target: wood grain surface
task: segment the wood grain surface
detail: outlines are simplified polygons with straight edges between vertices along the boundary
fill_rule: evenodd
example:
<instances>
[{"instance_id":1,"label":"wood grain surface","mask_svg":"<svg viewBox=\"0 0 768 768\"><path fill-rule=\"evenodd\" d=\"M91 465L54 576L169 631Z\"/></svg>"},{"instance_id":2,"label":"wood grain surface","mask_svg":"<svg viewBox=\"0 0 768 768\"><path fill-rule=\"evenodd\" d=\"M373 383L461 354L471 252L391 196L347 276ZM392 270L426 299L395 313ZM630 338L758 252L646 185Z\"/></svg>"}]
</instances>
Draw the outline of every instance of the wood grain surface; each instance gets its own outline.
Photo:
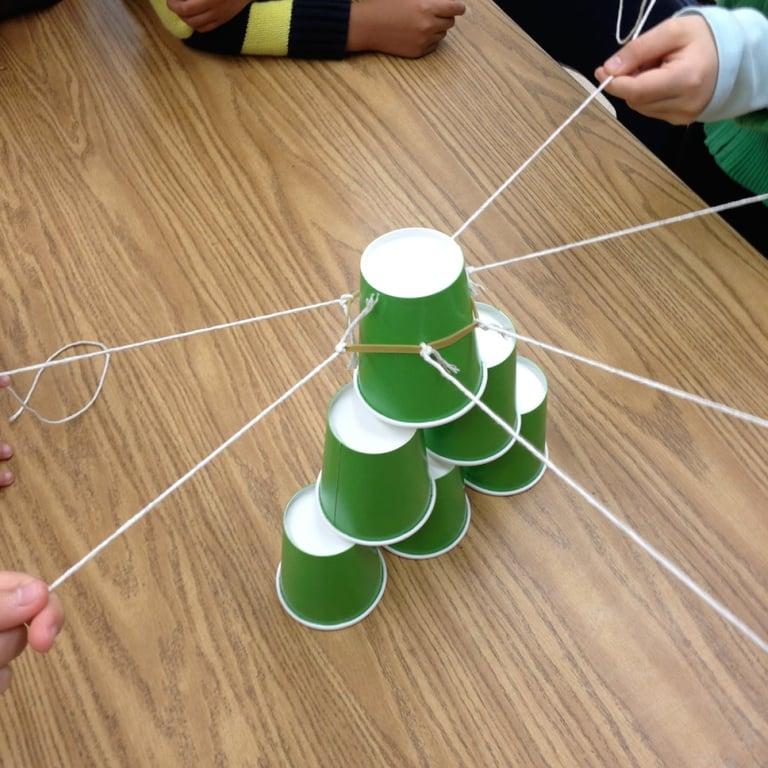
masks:
<instances>
[{"instance_id":1,"label":"wood grain surface","mask_svg":"<svg viewBox=\"0 0 768 768\"><path fill-rule=\"evenodd\" d=\"M0 700L0 764L5 768L112 766L526 766L764 768L768 763L768 660L549 474L532 492L509 500L472 495L473 526L459 549L439 560L421 564L388 557L390 584L381 606L357 628L328 634L306 631L284 615L273 591L283 505L320 469L325 403L349 374L338 362L61 589L69 624L52 654L18 661L14 690ZM93 338L116 344L334 297L355 286L360 252L377 235L405 224L455 229L584 97L575 83L484 0L474 4L437 55L413 62L368 55L336 64L220 58L192 52L165 35L141 1L66 0L49 12L0 26L0 369L36 362L70 339ZM327 311L117 356L98 406L74 424L49 429L26 416L0 432L16 446L17 485L1 494L0 565L53 579L332 351L343 325L341 311ZM524 333L766 416L768 409L768 264L714 217L482 274L483 297L507 310ZM563 360L524 349L550 376L550 456L766 637L768 633L768 433ZM696 208L701 202L596 106L590 110L461 238L469 264L484 263ZM49 371L34 404L57 416L88 398L98 364Z\"/></svg>"}]
</instances>

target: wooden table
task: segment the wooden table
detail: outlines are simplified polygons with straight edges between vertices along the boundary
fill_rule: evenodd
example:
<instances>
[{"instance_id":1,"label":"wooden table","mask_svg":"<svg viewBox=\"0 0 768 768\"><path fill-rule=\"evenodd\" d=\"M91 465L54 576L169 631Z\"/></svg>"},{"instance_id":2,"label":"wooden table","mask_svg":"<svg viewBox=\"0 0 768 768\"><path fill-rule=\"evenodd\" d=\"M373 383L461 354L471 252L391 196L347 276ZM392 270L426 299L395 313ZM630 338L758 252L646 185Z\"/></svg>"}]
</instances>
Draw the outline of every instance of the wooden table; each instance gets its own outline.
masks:
<instances>
[{"instance_id":1,"label":"wooden table","mask_svg":"<svg viewBox=\"0 0 768 768\"><path fill-rule=\"evenodd\" d=\"M306 631L285 616L273 592L283 506L295 490L313 480L320 465L325 404L349 374L339 362L61 589L69 624L53 654L18 661L14 690L0 701L0 764L13 768L60 766L681 766L746 768L768 764L768 660L550 475L526 496L503 500L473 495L473 527L458 551L431 563L389 560L390 584L381 606L359 627L331 634ZM577 86L486 2L476 3L438 54L416 62L368 56L336 64L224 59L193 53L164 35L142 3L66 1L45 16L6 23L0 29L0 217L2 368L37 361L70 339L93 338L117 344L337 296L355 285L359 253L375 236L401 225L426 225L451 233L583 98ZM343 325L337 308L117 356L99 405L75 424L49 429L26 416L1 433L17 447L17 485L2 494L1 564L54 578L330 352ZM768 266L720 221L713 218L485 273L484 297L511 312L521 332L765 415L768 374ZM531 349L523 350L547 370L551 385L549 445L552 458L764 635L768 634L768 436L766 432ZM700 207L701 202L595 106L461 238L469 264L483 263ZM86 399L100 366L87 364L47 373L35 405L57 416Z\"/></svg>"}]
</instances>

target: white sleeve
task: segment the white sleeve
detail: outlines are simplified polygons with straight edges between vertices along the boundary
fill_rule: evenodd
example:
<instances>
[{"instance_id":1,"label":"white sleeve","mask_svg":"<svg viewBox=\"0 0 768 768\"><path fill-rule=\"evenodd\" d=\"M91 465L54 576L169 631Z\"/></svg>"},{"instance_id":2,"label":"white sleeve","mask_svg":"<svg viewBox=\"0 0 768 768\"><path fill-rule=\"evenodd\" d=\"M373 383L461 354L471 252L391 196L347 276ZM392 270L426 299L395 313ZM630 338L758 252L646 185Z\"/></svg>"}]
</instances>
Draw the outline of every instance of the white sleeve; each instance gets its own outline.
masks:
<instances>
[{"instance_id":1,"label":"white sleeve","mask_svg":"<svg viewBox=\"0 0 768 768\"><path fill-rule=\"evenodd\" d=\"M677 15L696 13L704 17L708 23L716 43L719 61L718 78L713 96L698 120L702 122L710 122L742 116L768 107L768 18L758 10L750 8L742 8L731 10L714 6L686 8Z\"/></svg>"}]
</instances>

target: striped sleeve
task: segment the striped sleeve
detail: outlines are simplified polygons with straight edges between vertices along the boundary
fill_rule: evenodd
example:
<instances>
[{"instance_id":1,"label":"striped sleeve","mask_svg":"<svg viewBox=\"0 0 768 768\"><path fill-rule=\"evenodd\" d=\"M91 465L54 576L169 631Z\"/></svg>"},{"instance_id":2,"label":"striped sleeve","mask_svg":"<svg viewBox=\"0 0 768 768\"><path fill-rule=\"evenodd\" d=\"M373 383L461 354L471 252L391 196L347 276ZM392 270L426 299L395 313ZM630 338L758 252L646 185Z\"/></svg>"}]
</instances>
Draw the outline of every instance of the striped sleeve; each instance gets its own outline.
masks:
<instances>
[{"instance_id":1,"label":"striped sleeve","mask_svg":"<svg viewBox=\"0 0 768 768\"><path fill-rule=\"evenodd\" d=\"M167 30L194 48L215 53L275 56L286 56L298 58L343 58L346 50L351 0L269 0L253 2L227 23L208 33L197 33L166 7L166 0L149 0Z\"/></svg>"}]
</instances>

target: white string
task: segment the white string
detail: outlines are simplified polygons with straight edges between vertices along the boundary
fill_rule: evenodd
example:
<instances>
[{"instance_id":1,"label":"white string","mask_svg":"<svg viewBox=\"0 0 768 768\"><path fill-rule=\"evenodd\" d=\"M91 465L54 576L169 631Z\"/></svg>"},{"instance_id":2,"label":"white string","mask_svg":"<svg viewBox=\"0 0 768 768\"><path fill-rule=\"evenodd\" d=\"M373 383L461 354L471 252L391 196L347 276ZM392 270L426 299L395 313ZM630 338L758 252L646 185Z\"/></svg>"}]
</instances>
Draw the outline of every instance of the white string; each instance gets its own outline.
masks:
<instances>
[{"instance_id":1,"label":"white string","mask_svg":"<svg viewBox=\"0 0 768 768\"><path fill-rule=\"evenodd\" d=\"M640 6L635 24L625 37L621 35L621 27L623 19L624 9L624 0L619 0L619 7L615 37L617 43L622 46L632 40L636 39L645 25L656 3L656 0L651 0L648 6L649 0L642 0Z\"/></svg>"},{"instance_id":2,"label":"white string","mask_svg":"<svg viewBox=\"0 0 768 768\"><path fill-rule=\"evenodd\" d=\"M612 81L614 77L609 77L568 117L564 123L557 128L535 152L489 197L483 205L469 217L453 235L451 239L456 240L484 211L488 209L503 192L532 164L534 160L548 148L559 136L592 102Z\"/></svg>"},{"instance_id":3,"label":"white string","mask_svg":"<svg viewBox=\"0 0 768 768\"><path fill-rule=\"evenodd\" d=\"M522 446L546 466L628 538L640 547L662 567L695 594L719 615L763 651L768 654L768 643L738 617L690 577L678 566L661 553L630 526L619 518L563 470L553 463L549 457L541 452L485 404L482 400L469 390L434 358L435 351L428 345L422 344L421 357L451 383L512 437L516 436Z\"/></svg>"},{"instance_id":4,"label":"white string","mask_svg":"<svg viewBox=\"0 0 768 768\"><path fill-rule=\"evenodd\" d=\"M9 422L13 423L26 411L43 423L50 425L58 425L70 422L78 418L91 408L101 394L108 372L111 358L109 353L105 353L102 371L96 389L89 400L77 411L62 418L52 419L44 416L28 404L34 394L45 369L38 369L27 393L23 398L11 387L7 387L7 391L19 404L19 408L9 418ZM51 362L70 349L82 346L89 347L98 347L103 351L107 350L107 346L98 341L81 340L65 345L52 354L46 362Z\"/></svg>"},{"instance_id":5,"label":"white string","mask_svg":"<svg viewBox=\"0 0 768 768\"><path fill-rule=\"evenodd\" d=\"M768 419L749 413L701 396L667 385L663 383L583 356L563 349L548 343L531 338L494 324L479 323L478 327L486 330L493 331L508 338L513 338L595 368L692 403L710 409L763 428L768 428Z\"/></svg>"},{"instance_id":6,"label":"white string","mask_svg":"<svg viewBox=\"0 0 768 768\"><path fill-rule=\"evenodd\" d=\"M129 530L161 503L239 439L265 417L294 394L300 388L343 353L335 351L331 355L295 384L280 397L251 420L153 500L127 521L80 560L68 569L49 586L50 593L55 590L97 556L105 549Z\"/></svg>"},{"instance_id":7,"label":"white string","mask_svg":"<svg viewBox=\"0 0 768 768\"><path fill-rule=\"evenodd\" d=\"M355 294L345 294L341 297L346 299L346 301L343 305L343 309L345 320L345 325L348 330L353 321L350 310L352 301L355 297ZM356 352L349 355L347 362L347 370L353 371L358 367L358 356ZM376 295L376 301L378 301L378 295Z\"/></svg>"},{"instance_id":8,"label":"white string","mask_svg":"<svg viewBox=\"0 0 768 768\"><path fill-rule=\"evenodd\" d=\"M316 376L325 368L344 353L346 344L357 325L375 306L377 297L372 297L368 301L365 308L349 326L332 354L292 386L276 400L268 406L209 454L131 518L49 585L49 593L54 591L129 530L166 499L231 446L264 418L286 401L302 387Z\"/></svg>"},{"instance_id":9,"label":"white string","mask_svg":"<svg viewBox=\"0 0 768 768\"><path fill-rule=\"evenodd\" d=\"M603 91L613 80L614 76L608 76L587 98L544 142L487 200L475 213L471 215L454 234L451 238L455 240L531 165L535 159L549 147L560 135ZM643 8L648 0L644 0L640 10L640 17L636 25L633 29L632 39L636 39L640 34L654 7L657 0L651 0L644 13ZM619 30L623 14L623 0L620 0L617 26Z\"/></svg>"},{"instance_id":10,"label":"white string","mask_svg":"<svg viewBox=\"0 0 768 768\"><path fill-rule=\"evenodd\" d=\"M485 265L467 267L467 273L472 274L524 261L535 259L569 250L603 242L646 231L691 220L696 218L729 210L761 202L768 201L768 192L730 202L689 212L653 222L642 224L605 234L595 236L568 244L552 247L547 249Z\"/></svg>"},{"instance_id":11,"label":"white string","mask_svg":"<svg viewBox=\"0 0 768 768\"><path fill-rule=\"evenodd\" d=\"M349 294L344 294L339 298L275 312L173 334L122 345L93 352L21 367L5 371L0 371L0 376L13 376L18 374L32 372L94 358L152 346L171 341L243 326L277 318L301 313L329 306L338 305L344 307L353 297Z\"/></svg>"}]
</instances>

